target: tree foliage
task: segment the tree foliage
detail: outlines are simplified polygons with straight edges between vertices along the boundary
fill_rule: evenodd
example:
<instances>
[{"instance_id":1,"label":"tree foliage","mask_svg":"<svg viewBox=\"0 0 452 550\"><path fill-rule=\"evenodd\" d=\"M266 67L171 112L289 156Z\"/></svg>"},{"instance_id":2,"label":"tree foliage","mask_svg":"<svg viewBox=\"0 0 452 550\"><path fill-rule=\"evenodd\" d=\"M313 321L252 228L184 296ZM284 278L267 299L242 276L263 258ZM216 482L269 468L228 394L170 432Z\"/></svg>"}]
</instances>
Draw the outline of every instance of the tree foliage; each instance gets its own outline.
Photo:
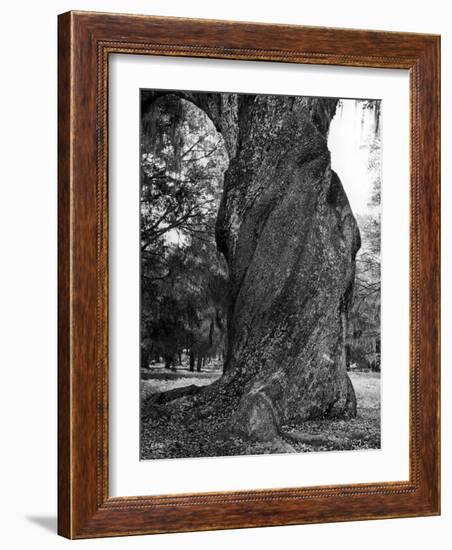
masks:
<instances>
[{"instance_id":1,"label":"tree foliage","mask_svg":"<svg viewBox=\"0 0 452 550\"><path fill-rule=\"evenodd\" d=\"M142 366L148 366L151 360L163 358L167 367L174 365L184 351L190 358L190 367L200 366L205 357L222 351L225 335L226 265L215 246L214 231L223 178L228 161L222 139L205 113L189 102L169 94L156 101L143 118L141 129L141 301L141 350Z\"/></svg>"},{"instance_id":2,"label":"tree foliage","mask_svg":"<svg viewBox=\"0 0 452 550\"><path fill-rule=\"evenodd\" d=\"M370 368L374 370L380 370L380 340L381 278L381 156L380 111L380 101L367 101L363 108L372 110L374 115L374 131L362 146L368 150L368 172L372 179L372 187L366 214L357 216L361 234L362 245L356 259L356 270L354 295L349 326L348 361L359 367Z\"/></svg>"}]
</instances>

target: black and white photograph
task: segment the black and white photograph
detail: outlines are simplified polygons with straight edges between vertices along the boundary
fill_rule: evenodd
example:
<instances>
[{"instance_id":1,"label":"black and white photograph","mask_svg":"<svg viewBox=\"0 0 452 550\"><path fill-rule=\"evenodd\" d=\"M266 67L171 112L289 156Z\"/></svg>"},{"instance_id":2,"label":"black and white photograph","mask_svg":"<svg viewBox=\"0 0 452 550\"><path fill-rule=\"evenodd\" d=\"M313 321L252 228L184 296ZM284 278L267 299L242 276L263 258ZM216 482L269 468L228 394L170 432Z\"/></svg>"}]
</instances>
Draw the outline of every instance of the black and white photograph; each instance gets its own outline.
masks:
<instances>
[{"instance_id":1,"label":"black and white photograph","mask_svg":"<svg viewBox=\"0 0 452 550\"><path fill-rule=\"evenodd\" d=\"M140 396L141 402L140 459L156 459L380 449L380 340L381 100L141 89L140 182Z\"/></svg>"}]
</instances>

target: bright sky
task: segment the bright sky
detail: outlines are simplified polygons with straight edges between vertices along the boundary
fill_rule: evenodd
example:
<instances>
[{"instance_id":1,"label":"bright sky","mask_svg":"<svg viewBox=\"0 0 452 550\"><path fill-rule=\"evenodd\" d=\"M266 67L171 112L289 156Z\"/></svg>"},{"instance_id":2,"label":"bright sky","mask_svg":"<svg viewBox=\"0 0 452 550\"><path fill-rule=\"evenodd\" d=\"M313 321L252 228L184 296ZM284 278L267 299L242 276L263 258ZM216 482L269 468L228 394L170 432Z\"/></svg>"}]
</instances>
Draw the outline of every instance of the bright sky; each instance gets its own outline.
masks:
<instances>
[{"instance_id":1,"label":"bright sky","mask_svg":"<svg viewBox=\"0 0 452 550\"><path fill-rule=\"evenodd\" d=\"M368 157L366 148L361 148L370 132L373 132L373 115L371 111L362 109L362 102L352 99L343 99L342 108L338 107L336 114L331 123L328 139L328 144L331 154L332 167L340 177L350 202L354 214L365 214L368 209L367 204L369 200L372 186L372 179L367 169ZM364 113L364 124L362 122Z\"/></svg>"}]
</instances>

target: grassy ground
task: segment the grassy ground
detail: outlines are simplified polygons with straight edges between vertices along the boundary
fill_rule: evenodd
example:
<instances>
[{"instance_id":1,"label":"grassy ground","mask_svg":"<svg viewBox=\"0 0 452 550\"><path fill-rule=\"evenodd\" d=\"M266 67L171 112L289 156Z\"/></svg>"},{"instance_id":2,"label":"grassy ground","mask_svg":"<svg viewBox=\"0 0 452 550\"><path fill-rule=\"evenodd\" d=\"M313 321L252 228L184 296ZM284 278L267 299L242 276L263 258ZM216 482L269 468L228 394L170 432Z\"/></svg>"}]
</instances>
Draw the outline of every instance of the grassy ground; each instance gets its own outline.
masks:
<instances>
[{"instance_id":1,"label":"grassy ground","mask_svg":"<svg viewBox=\"0 0 452 550\"><path fill-rule=\"evenodd\" d=\"M202 386L210 384L222 375L221 363L213 362L203 368L201 372L190 372L188 366L177 366L175 370L165 369L163 364L158 364L147 370L143 370L141 377L141 398L144 399L154 393L158 393L181 387L192 385Z\"/></svg>"},{"instance_id":2,"label":"grassy ground","mask_svg":"<svg viewBox=\"0 0 452 550\"><path fill-rule=\"evenodd\" d=\"M282 425L283 437L288 449L297 452L380 449L380 377L379 373L353 372L350 376L356 393L358 406L357 417L351 420L314 420L304 422L300 425ZM162 458L169 457L166 453L170 449L169 456L210 456L229 454L259 454L279 451L257 444L244 446L244 442L238 440L227 444L220 450L217 444L210 449L209 441L211 437L207 424L202 454L198 454L200 449L190 451L192 435L166 423L166 431L164 426L144 427L142 435L144 444L143 458ZM142 373L141 390L141 398L145 399L152 394L191 385L205 386L211 383L221 376L221 364L212 363L204 368L201 373L192 373L185 367L179 367L174 371L163 368L163 365L157 365ZM282 446L280 452L289 452Z\"/></svg>"},{"instance_id":3,"label":"grassy ground","mask_svg":"<svg viewBox=\"0 0 452 550\"><path fill-rule=\"evenodd\" d=\"M350 376L357 398L357 417L350 420L314 420L304 422L302 426L284 426L284 431L296 441L293 445L297 451L315 451L371 449L379 449L381 444L380 421L380 374L367 372L351 372Z\"/></svg>"}]
</instances>

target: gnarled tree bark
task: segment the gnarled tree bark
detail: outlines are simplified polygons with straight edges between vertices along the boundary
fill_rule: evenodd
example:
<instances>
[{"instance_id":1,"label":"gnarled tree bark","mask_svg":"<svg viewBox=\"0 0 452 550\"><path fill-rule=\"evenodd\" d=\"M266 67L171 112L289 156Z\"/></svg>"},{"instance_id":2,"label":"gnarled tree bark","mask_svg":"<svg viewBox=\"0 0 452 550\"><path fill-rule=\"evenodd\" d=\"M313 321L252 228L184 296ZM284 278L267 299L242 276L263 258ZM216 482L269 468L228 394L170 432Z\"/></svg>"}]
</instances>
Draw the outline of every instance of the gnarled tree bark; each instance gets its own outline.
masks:
<instances>
[{"instance_id":1,"label":"gnarled tree bark","mask_svg":"<svg viewBox=\"0 0 452 550\"><path fill-rule=\"evenodd\" d=\"M223 136L229 156L229 166L225 174L224 191L218 215L216 230L217 246L226 258L229 268L228 344L223 377L200 392L167 403L180 422L191 423L211 417L219 417L223 432L261 441L278 439L283 424L319 417L356 416L356 401L353 388L346 371L345 338L348 310L353 290L356 254L360 245L359 231L340 180L331 168L327 139L328 129L338 100L317 98L227 94L177 93L205 111ZM150 92L144 99L144 108L164 92Z\"/></svg>"}]
</instances>

